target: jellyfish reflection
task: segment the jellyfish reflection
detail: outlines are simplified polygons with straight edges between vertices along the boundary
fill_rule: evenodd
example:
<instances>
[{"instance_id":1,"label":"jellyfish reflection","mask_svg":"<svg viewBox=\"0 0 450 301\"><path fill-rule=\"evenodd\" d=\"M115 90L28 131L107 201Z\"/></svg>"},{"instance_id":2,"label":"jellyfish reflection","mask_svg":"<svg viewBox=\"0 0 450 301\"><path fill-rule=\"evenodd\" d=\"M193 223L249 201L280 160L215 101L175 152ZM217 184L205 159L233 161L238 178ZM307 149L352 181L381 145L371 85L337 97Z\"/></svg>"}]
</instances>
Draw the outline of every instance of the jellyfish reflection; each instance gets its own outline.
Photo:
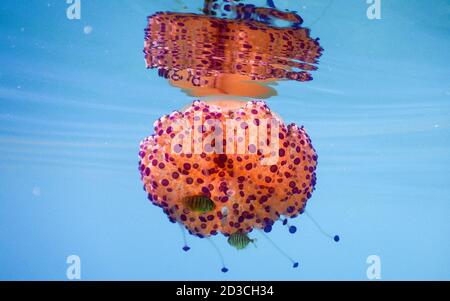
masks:
<instances>
[{"instance_id":1,"label":"jellyfish reflection","mask_svg":"<svg viewBox=\"0 0 450 301\"><path fill-rule=\"evenodd\" d=\"M172 84L185 90L189 95L196 96L226 95L265 98L275 95L275 90L266 84L279 80L312 81L311 71L316 70L318 61L323 49L319 45L318 39L311 39L309 29L299 26L304 21L297 14L278 11L272 8L259 8L252 5L234 5L228 4L221 6L214 1L206 1L204 15L164 12L160 12L149 17L146 32L144 52L148 68L158 68L160 76L167 78ZM273 25L276 20L287 20L291 24L287 27L278 27ZM218 18L213 16L226 14L219 11L228 12L227 18Z\"/></svg>"}]
</instances>

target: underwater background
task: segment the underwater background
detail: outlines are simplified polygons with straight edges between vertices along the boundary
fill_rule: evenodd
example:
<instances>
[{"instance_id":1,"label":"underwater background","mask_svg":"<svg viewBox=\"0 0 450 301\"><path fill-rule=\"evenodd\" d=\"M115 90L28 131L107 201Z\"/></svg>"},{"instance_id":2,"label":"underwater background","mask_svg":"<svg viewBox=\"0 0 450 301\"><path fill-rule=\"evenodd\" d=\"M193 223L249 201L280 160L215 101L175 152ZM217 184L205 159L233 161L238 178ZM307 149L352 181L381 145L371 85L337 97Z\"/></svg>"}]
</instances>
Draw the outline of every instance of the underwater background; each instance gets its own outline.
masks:
<instances>
[{"instance_id":1,"label":"underwater background","mask_svg":"<svg viewBox=\"0 0 450 301\"><path fill-rule=\"evenodd\" d=\"M301 216L293 221L300 231L291 236L278 222L269 237L301 264L297 270L256 232L257 246L241 251L233 250L221 235L213 238L225 257L230 271L222 275L217 254L208 241L188 236L191 251L182 253L182 237L178 226L169 222L166 215L147 201L137 169L139 141L153 133L153 122L162 115L183 107L193 100L158 76L156 70L146 70L142 50L147 16L159 11L199 12L204 1L117 0L113 1L81 0L81 20L69 20L66 15L68 4L63 0L3 0L0 8L0 280L66 280L67 256L76 255L81 259L81 280L367 280L368 256L375 255L381 259L381 280L450 280L450 1L381 0L381 20L369 20L366 13L369 5L363 0L308 0L274 1L279 8L298 11L313 37L319 37L324 53L312 82L279 82L276 88L279 95L266 101L285 121L305 125L319 156L316 190L308 204L307 209L327 231L341 235L341 241L336 243L321 235L310 219Z\"/></svg>"}]
</instances>

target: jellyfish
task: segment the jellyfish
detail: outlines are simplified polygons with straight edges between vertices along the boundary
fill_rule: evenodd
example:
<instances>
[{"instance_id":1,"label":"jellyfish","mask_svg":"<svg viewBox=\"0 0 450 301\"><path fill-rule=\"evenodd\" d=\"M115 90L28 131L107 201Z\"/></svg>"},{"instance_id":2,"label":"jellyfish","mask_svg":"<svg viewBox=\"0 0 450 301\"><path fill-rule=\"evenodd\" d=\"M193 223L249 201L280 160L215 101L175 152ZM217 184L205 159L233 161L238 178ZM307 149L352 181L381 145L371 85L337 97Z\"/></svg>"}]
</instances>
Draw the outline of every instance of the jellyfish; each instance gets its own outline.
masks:
<instances>
[{"instance_id":1,"label":"jellyfish","mask_svg":"<svg viewBox=\"0 0 450 301\"><path fill-rule=\"evenodd\" d=\"M308 200L312 195L316 182L316 169L318 156L305 129L294 124L286 124L262 101L250 101L246 103L236 101L216 102L195 101L183 111L175 111L157 120L154 125L155 134L145 139L141 144L139 169L148 197L154 205L162 208L171 221L184 225L191 234L202 238L216 235L220 233L229 238L239 234L242 238L255 229L270 232L275 222L281 219L293 218L303 213ZM289 233L296 233L296 226L289 226Z\"/></svg>"},{"instance_id":2,"label":"jellyfish","mask_svg":"<svg viewBox=\"0 0 450 301\"><path fill-rule=\"evenodd\" d=\"M291 124L286 126L263 101L252 101L243 105L239 103L234 106L216 105L212 102L195 101L185 111L176 111L159 119L155 124L155 135L149 137L142 142L140 149L140 171L147 192L155 205L162 207L171 220L182 222L191 233L200 237L215 235L221 232L227 236L237 232L249 233L255 227L267 230L282 216L294 217L301 213L312 193L316 182L317 155L304 128ZM255 137L251 134L252 127L260 129L263 122L268 133ZM226 223L222 222L222 207L227 207Z\"/></svg>"},{"instance_id":3,"label":"jellyfish","mask_svg":"<svg viewBox=\"0 0 450 301\"><path fill-rule=\"evenodd\" d=\"M210 238L220 234L225 236L230 246L239 250L246 249L250 244L257 245L251 232L258 231L297 268L299 264L267 236L278 220L294 235L298 229L288 221L306 212L305 208L315 189L318 156L304 127L285 123L279 115L272 111L263 99L276 95L273 85L279 80L312 81L311 72L317 70L318 61L323 51L318 39L311 38L309 29L302 27L303 20L297 13L277 11L274 1L267 1L268 7L258 7L235 0L205 0L203 14L159 12L149 17L145 35L144 51L147 68L157 68L159 76L166 78L170 84L197 98L190 105L163 116L154 123L154 134L141 141L139 155L139 170L149 201L162 209L172 223L176 223L190 234L208 240L218 252L222 262L222 272L228 271L220 251ZM183 251L189 250L183 229L184 244ZM286 26L278 26L281 21ZM330 235L319 228L326 236Z\"/></svg>"}]
</instances>

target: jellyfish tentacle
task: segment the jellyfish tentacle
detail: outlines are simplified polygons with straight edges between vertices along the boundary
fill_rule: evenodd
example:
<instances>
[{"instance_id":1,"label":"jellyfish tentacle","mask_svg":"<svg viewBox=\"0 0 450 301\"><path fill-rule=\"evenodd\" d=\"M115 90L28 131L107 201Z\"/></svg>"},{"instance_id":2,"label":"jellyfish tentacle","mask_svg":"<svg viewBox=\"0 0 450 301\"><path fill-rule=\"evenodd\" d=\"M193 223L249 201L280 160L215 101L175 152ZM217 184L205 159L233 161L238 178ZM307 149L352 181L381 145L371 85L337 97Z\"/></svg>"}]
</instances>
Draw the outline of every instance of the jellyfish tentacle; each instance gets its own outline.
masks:
<instances>
[{"instance_id":1,"label":"jellyfish tentacle","mask_svg":"<svg viewBox=\"0 0 450 301\"><path fill-rule=\"evenodd\" d=\"M188 244L187 242L186 233L185 233L186 231L183 225L179 222L177 224L179 225L181 233L182 233L183 242L183 246L182 250L186 252L190 250L191 249Z\"/></svg>"},{"instance_id":2,"label":"jellyfish tentacle","mask_svg":"<svg viewBox=\"0 0 450 301\"><path fill-rule=\"evenodd\" d=\"M339 242L340 240L340 236L336 234L334 235L332 235L324 230L321 226L311 215L308 211L304 210L305 215L310 219L319 231L320 232L325 236L335 241L335 242Z\"/></svg>"},{"instance_id":3,"label":"jellyfish tentacle","mask_svg":"<svg viewBox=\"0 0 450 301\"><path fill-rule=\"evenodd\" d=\"M211 240L213 239L207 238L207 241L212 245L215 250L217 254L220 259L222 267L221 270L223 273L227 273L229 270L226 265L225 262L224 258L220 250L216 244Z\"/></svg>"},{"instance_id":4,"label":"jellyfish tentacle","mask_svg":"<svg viewBox=\"0 0 450 301\"><path fill-rule=\"evenodd\" d=\"M299 266L299 262L295 260L290 256L280 247L267 235L262 231L258 229L258 230L261 234L276 250L284 257L289 260L292 264L293 268L297 268Z\"/></svg>"}]
</instances>

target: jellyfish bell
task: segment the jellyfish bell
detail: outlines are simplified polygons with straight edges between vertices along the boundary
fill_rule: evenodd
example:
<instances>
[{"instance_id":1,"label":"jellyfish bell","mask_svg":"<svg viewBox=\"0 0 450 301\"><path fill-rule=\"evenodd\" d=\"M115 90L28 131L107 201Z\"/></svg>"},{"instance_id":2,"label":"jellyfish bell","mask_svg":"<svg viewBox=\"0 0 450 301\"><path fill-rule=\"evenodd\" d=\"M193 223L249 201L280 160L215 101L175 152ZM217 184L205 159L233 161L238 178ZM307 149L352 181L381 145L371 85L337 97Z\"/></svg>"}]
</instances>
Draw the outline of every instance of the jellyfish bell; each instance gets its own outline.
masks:
<instances>
[{"instance_id":1,"label":"jellyfish bell","mask_svg":"<svg viewBox=\"0 0 450 301\"><path fill-rule=\"evenodd\" d=\"M314 189L316 178L317 155L304 128L293 124L286 125L274 115L268 106L262 101L251 101L244 105L240 102L227 102L223 105L212 104L196 100L192 105L183 111L177 111L158 120L155 124L155 135L147 138L141 143L139 170L147 192L154 204L162 208L172 221L181 223L192 234L203 238L221 233L228 236L238 233L249 233L255 228L269 230L275 222L282 217L295 217L303 210ZM251 140L250 127L263 124L265 119L274 119L278 121L279 128L275 137L272 133L275 129L265 124L268 135L256 141ZM187 139L203 138L202 145L205 149L196 152L192 142L189 152L183 152L182 147L175 147L179 142L179 134L183 135L184 143L188 144ZM209 137L218 130L207 125L213 119L215 127L222 126L220 131L223 135L214 137L222 141L220 149L208 150ZM262 139L266 145L276 145L276 160L265 166L262 162L269 152L263 150ZM174 127L177 121L190 125L190 129ZM236 125L230 133L228 126L231 120ZM228 213L223 224L224 212ZM245 148L237 148L240 142ZM187 132L192 133L192 137L188 137Z\"/></svg>"}]
</instances>

